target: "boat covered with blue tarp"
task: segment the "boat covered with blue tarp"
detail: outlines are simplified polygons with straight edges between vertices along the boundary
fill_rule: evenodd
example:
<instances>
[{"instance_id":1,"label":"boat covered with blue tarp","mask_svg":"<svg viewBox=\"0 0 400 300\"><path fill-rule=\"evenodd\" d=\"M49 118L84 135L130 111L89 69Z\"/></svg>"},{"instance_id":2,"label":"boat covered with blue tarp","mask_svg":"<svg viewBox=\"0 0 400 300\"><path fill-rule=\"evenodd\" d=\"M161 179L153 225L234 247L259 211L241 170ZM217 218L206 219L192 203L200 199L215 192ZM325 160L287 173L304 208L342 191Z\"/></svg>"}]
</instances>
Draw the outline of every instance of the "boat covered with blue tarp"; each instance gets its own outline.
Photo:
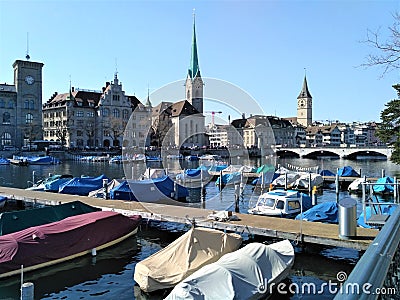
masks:
<instances>
[{"instance_id":1,"label":"boat covered with blue tarp","mask_svg":"<svg viewBox=\"0 0 400 300\"><path fill-rule=\"evenodd\" d=\"M338 204L335 202L329 201L331 202L326 202L318 204L314 206L308 210L296 216L295 220L303 220L313 222L317 222L330 223L337 224L338 222Z\"/></svg>"},{"instance_id":2,"label":"boat covered with blue tarp","mask_svg":"<svg viewBox=\"0 0 400 300\"><path fill-rule=\"evenodd\" d=\"M338 169L337 174L341 177L360 177L360 174L356 171L350 166L345 166L343 167Z\"/></svg>"},{"instance_id":3,"label":"boat covered with blue tarp","mask_svg":"<svg viewBox=\"0 0 400 300\"><path fill-rule=\"evenodd\" d=\"M107 179L108 181L108 177L103 174L97 177L76 177L70 180L59 186L59 193L65 194L69 194L87 196L91 191L96 190L102 187L103 185L103 179Z\"/></svg>"},{"instance_id":4,"label":"boat covered with blue tarp","mask_svg":"<svg viewBox=\"0 0 400 300\"><path fill-rule=\"evenodd\" d=\"M126 180L122 182L117 186L110 191L110 198L112 199L137 201L146 202L153 202L165 199L169 199L174 198L175 194L174 185L176 186L177 199L182 199L186 198L189 194L188 189L185 187L175 183L170 177L164 175L164 177L152 179L142 180Z\"/></svg>"},{"instance_id":5,"label":"boat covered with blue tarp","mask_svg":"<svg viewBox=\"0 0 400 300\"><path fill-rule=\"evenodd\" d=\"M383 193L389 194L394 192L394 178L386 176L387 177L383 177L379 178L373 186L373 191L376 193L380 193L385 194Z\"/></svg>"}]
</instances>

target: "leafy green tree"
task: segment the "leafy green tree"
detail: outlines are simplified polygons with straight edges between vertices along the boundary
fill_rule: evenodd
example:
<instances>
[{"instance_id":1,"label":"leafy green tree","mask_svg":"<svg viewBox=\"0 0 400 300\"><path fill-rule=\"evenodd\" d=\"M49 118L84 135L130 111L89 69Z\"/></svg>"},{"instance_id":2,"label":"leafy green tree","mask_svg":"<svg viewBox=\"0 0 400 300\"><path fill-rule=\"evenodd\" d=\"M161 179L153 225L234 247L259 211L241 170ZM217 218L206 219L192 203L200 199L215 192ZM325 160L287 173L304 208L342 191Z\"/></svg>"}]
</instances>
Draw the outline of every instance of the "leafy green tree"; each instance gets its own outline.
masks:
<instances>
[{"instance_id":1,"label":"leafy green tree","mask_svg":"<svg viewBox=\"0 0 400 300\"><path fill-rule=\"evenodd\" d=\"M400 164L400 99L394 99L385 104L385 109L381 112L380 117L382 122L379 126L377 132L377 136L384 142L388 143L394 147L394 152L393 152L390 160L397 164ZM400 98L400 84L392 86L398 91L398 95Z\"/></svg>"}]
</instances>

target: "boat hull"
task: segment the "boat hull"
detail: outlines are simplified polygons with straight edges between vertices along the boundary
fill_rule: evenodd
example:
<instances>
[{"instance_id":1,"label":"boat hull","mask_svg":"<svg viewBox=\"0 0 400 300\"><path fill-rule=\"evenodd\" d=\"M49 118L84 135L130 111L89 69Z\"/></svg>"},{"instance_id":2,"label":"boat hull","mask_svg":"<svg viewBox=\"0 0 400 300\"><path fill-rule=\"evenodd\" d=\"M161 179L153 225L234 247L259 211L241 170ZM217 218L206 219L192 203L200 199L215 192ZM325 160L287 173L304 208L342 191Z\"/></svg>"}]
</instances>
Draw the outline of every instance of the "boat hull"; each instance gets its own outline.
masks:
<instances>
[{"instance_id":1,"label":"boat hull","mask_svg":"<svg viewBox=\"0 0 400 300\"><path fill-rule=\"evenodd\" d=\"M16 275L21 273L21 265L25 266L23 272L31 271L63 262L91 253L94 249L97 251L107 248L120 242L128 238L136 233L141 220L140 216L127 217L114 212L99 211L71 217L65 219L60 221L30 228L0 237L0 244L4 245L1 250L0 255L0 278Z\"/></svg>"}]
</instances>

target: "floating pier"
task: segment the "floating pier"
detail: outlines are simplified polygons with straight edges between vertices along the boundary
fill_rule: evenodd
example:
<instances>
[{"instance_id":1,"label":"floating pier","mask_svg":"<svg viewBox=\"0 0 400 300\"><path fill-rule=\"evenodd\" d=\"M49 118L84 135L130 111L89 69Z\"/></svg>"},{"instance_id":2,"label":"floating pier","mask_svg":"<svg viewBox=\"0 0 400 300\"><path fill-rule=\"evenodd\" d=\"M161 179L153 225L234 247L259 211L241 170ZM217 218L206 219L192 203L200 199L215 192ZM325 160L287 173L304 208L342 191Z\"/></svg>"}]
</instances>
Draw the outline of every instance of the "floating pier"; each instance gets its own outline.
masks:
<instances>
[{"instance_id":1,"label":"floating pier","mask_svg":"<svg viewBox=\"0 0 400 300\"><path fill-rule=\"evenodd\" d=\"M56 205L71 202L77 200L92 206L98 207L104 210L113 210L128 215L138 214L149 220L182 223L188 223L194 220L198 226L206 227L254 235L293 240L302 243L310 243L330 246L351 248L359 250L366 250L373 240L379 231L374 229L361 228L357 227L356 238L352 239L343 239L339 238L339 226L335 224L328 224L272 217L243 214L235 214L240 220L223 222L213 220L208 218L209 215L215 213L215 211L204 209L186 207L184 203L174 201L174 205L162 203L145 203L132 201L116 200L106 200L98 198L63 194L30 191L21 189L14 188L0 187L0 194L14 200L20 200L37 204L50 205Z\"/></svg>"}]
</instances>

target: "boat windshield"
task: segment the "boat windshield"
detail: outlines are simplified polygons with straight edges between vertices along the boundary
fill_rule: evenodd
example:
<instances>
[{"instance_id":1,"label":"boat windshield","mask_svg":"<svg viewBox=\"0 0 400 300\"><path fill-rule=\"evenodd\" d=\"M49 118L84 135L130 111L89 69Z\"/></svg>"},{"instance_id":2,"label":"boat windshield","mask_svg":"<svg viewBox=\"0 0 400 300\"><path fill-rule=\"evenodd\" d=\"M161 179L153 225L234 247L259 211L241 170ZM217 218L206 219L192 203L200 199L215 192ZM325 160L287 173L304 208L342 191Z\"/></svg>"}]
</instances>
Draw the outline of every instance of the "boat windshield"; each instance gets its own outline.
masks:
<instances>
[{"instance_id":1,"label":"boat windshield","mask_svg":"<svg viewBox=\"0 0 400 300\"><path fill-rule=\"evenodd\" d=\"M288 210L295 210L300 208L300 203L297 199L296 201L288 201Z\"/></svg>"},{"instance_id":2,"label":"boat windshield","mask_svg":"<svg viewBox=\"0 0 400 300\"><path fill-rule=\"evenodd\" d=\"M271 198L264 198L260 199L260 200L257 205L260 206L274 207L275 201L275 199Z\"/></svg>"}]
</instances>

